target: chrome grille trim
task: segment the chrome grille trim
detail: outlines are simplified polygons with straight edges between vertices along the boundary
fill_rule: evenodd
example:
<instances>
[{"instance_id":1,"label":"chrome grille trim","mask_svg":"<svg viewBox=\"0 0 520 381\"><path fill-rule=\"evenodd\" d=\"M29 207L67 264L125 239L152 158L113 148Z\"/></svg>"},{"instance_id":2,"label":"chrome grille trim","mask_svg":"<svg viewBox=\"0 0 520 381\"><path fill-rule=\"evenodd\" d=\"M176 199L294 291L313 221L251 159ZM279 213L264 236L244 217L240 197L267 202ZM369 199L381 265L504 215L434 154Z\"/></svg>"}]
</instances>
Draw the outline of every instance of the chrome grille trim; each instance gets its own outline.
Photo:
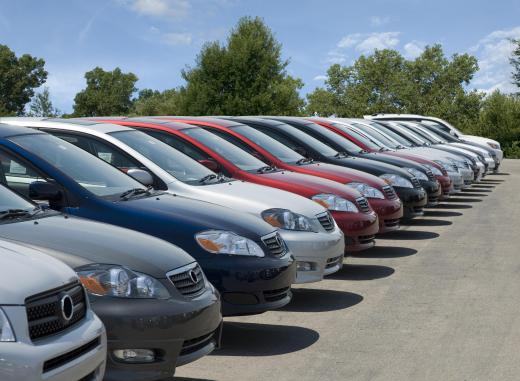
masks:
<instances>
[{"instance_id":1,"label":"chrome grille trim","mask_svg":"<svg viewBox=\"0 0 520 381\"><path fill-rule=\"evenodd\" d=\"M283 239L278 232L274 232L264 236L260 238L266 246L270 254L276 257L280 257L284 255L287 251L287 247Z\"/></svg>"},{"instance_id":2,"label":"chrome grille trim","mask_svg":"<svg viewBox=\"0 0 520 381\"><path fill-rule=\"evenodd\" d=\"M335 225L334 220L331 214L327 211L326 212L316 215L317 218L321 225L325 230L329 232L334 230Z\"/></svg>"},{"instance_id":3,"label":"chrome grille trim","mask_svg":"<svg viewBox=\"0 0 520 381\"><path fill-rule=\"evenodd\" d=\"M197 297L205 291L205 277L201 268L197 262L194 262L185 266L169 271L166 276L179 292L181 295L191 298ZM192 271L198 281L194 282L192 278Z\"/></svg>"}]
</instances>

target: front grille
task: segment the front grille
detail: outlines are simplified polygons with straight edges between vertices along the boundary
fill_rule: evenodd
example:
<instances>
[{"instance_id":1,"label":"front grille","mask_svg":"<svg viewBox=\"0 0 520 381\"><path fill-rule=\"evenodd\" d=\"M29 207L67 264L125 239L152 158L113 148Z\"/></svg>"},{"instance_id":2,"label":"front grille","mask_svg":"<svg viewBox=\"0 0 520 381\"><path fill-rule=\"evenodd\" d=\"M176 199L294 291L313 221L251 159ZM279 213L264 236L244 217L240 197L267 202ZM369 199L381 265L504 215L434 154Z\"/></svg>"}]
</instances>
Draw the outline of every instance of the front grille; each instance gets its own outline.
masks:
<instances>
[{"instance_id":1,"label":"front grille","mask_svg":"<svg viewBox=\"0 0 520 381\"><path fill-rule=\"evenodd\" d=\"M193 263L181 268L173 270L167 273L167 277L173 284L179 292L184 296L191 298L197 297L203 293L205 289L205 282L204 275L200 266L198 263Z\"/></svg>"},{"instance_id":2,"label":"front grille","mask_svg":"<svg viewBox=\"0 0 520 381\"><path fill-rule=\"evenodd\" d=\"M283 256L286 252L286 246L282 238L278 232L275 232L261 238L263 242L267 247L270 254L274 256L279 257Z\"/></svg>"},{"instance_id":3,"label":"front grille","mask_svg":"<svg viewBox=\"0 0 520 381\"><path fill-rule=\"evenodd\" d=\"M385 186L382 188L387 199L392 200L397 199L398 197L393 187L391 186Z\"/></svg>"},{"instance_id":4,"label":"front grille","mask_svg":"<svg viewBox=\"0 0 520 381\"><path fill-rule=\"evenodd\" d=\"M423 213L423 207L414 206L412 209L413 209L414 213Z\"/></svg>"},{"instance_id":5,"label":"front grille","mask_svg":"<svg viewBox=\"0 0 520 381\"><path fill-rule=\"evenodd\" d=\"M430 205L438 203L439 199L438 197L434 196L428 196L428 204Z\"/></svg>"},{"instance_id":6,"label":"front grille","mask_svg":"<svg viewBox=\"0 0 520 381\"><path fill-rule=\"evenodd\" d=\"M368 244L374 242L375 238L375 235L365 235L363 236L359 236L358 239L359 243L362 244Z\"/></svg>"},{"instance_id":7,"label":"front grille","mask_svg":"<svg viewBox=\"0 0 520 381\"><path fill-rule=\"evenodd\" d=\"M60 367L80 357L96 348L100 345L101 341L99 337L88 343L73 350L69 352L49 360L45 361L43 365L43 373L45 373Z\"/></svg>"},{"instance_id":8,"label":"front grille","mask_svg":"<svg viewBox=\"0 0 520 381\"><path fill-rule=\"evenodd\" d=\"M469 180L465 179L464 182L465 185L471 185L473 181L471 180Z\"/></svg>"},{"instance_id":9,"label":"front grille","mask_svg":"<svg viewBox=\"0 0 520 381\"><path fill-rule=\"evenodd\" d=\"M327 259L325 268L328 269L332 268L338 265L340 262L342 258L342 256L336 256L338 257L329 258Z\"/></svg>"},{"instance_id":10,"label":"front grille","mask_svg":"<svg viewBox=\"0 0 520 381\"><path fill-rule=\"evenodd\" d=\"M334 222L333 218L329 212L324 212L323 214L317 215L317 218L320 223L325 230L330 232L334 230Z\"/></svg>"},{"instance_id":11,"label":"front grille","mask_svg":"<svg viewBox=\"0 0 520 381\"><path fill-rule=\"evenodd\" d=\"M288 294L290 290L290 287L286 287L280 289L265 291L263 292L264 298L266 302L273 302L281 300L285 298Z\"/></svg>"},{"instance_id":12,"label":"front grille","mask_svg":"<svg viewBox=\"0 0 520 381\"><path fill-rule=\"evenodd\" d=\"M392 227L399 226L399 219L387 219L389 220L384 220L384 225L387 227Z\"/></svg>"},{"instance_id":13,"label":"front grille","mask_svg":"<svg viewBox=\"0 0 520 381\"><path fill-rule=\"evenodd\" d=\"M30 297L25 300L26 311L29 327L29 333L31 340L39 339L63 331L82 320L86 314L87 308L85 292L82 286L78 281L65 286L36 295ZM62 306L62 302L68 295L72 300L72 308L70 317L65 315Z\"/></svg>"},{"instance_id":14,"label":"front grille","mask_svg":"<svg viewBox=\"0 0 520 381\"><path fill-rule=\"evenodd\" d=\"M412 184L414 187L415 188L420 188L422 187L419 180L415 177L412 177L412 181L411 179Z\"/></svg>"},{"instance_id":15,"label":"front grille","mask_svg":"<svg viewBox=\"0 0 520 381\"><path fill-rule=\"evenodd\" d=\"M366 198L362 197L359 198L355 200L360 210L364 213L368 213L372 210L371 209L368 202Z\"/></svg>"},{"instance_id":16,"label":"front grille","mask_svg":"<svg viewBox=\"0 0 520 381\"><path fill-rule=\"evenodd\" d=\"M216 346L215 331L210 333L203 336L188 340L184 341L181 349L180 356L184 356L195 352L205 347L212 342L214 342Z\"/></svg>"},{"instance_id":17,"label":"front grille","mask_svg":"<svg viewBox=\"0 0 520 381\"><path fill-rule=\"evenodd\" d=\"M426 174L429 180L434 181L436 179L433 173L430 169L426 169Z\"/></svg>"}]
</instances>

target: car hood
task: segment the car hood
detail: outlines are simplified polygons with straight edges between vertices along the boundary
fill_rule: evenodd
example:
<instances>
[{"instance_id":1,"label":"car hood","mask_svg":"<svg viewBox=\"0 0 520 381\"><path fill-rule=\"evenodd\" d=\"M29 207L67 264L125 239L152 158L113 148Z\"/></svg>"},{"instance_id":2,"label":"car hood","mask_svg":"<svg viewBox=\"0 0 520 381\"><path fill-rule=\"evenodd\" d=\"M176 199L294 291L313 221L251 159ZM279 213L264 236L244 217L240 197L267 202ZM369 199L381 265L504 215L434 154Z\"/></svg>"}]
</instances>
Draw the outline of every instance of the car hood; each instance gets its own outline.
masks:
<instances>
[{"instance_id":1,"label":"car hood","mask_svg":"<svg viewBox=\"0 0 520 381\"><path fill-rule=\"evenodd\" d=\"M410 159L389 155L384 152L379 153L375 152L371 153L367 153L362 155L366 157L374 160L379 161L399 167L403 168L405 167L409 168L413 168L424 172L426 169L416 162Z\"/></svg>"},{"instance_id":2,"label":"car hood","mask_svg":"<svg viewBox=\"0 0 520 381\"><path fill-rule=\"evenodd\" d=\"M348 168L332 164L320 162L314 162L309 164L304 164L297 167L303 170L309 171L309 174L319 176L322 174L330 176L329 178L335 181L345 184L352 182L358 182L365 183L373 187L380 189L388 184L376 176L370 174L356 169Z\"/></svg>"},{"instance_id":3,"label":"car hood","mask_svg":"<svg viewBox=\"0 0 520 381\"><path fill-rule=\"evenodd\" d=\"M348 167L368 172L373 175L378 176L389 173L399 175L408 179L411 179L412 175L408 172L394 165L388 164L383 162L360 157L348 157L344 158L329 158L340 165L344 165Z\"/></svg>"},{"instance_id":4,"label":"car hood","mask_svg":"<svg viewBox=\"0 0 520 381\"><path fill-rule=\"evenodd\" d=\"M242 181L233 181L223 183L200 186L193 186L182 194L187 197L202 200L210 200L216 204L226 206L235 210L252 214L259 217L264 210L274 208L284 208L306 216L312 218L317 214L323 213L325 209L317 203L296 194L274 188Z\"/></svg>"},{"instance_id":5,"label":"car hood","mask_svg":"<svg viewBox=\"0 0 520 381\"><path fill-rule=\"evenodd\" d=\"M75 273L65 264L46 255L44 250L35 248L8 240L0 240L0 277L2 280L0 283L0 305L23 305L27 297L56 288L77 280Z\"/></svg>"},{"instance_id":6,"label":"car hood","mask_svg":"<svg viewBox=\"0 0 520 381\"><path fill-rule=\"evenodd\" d=\"M284 170L275 172L261 174L255 175L273 182L277 182L287 184L287 189L291 189L294 193L300 194L310 198L315 195L323 193L330 194L335 194L348 200L353 201L362 196L358 191L334 181L309 175Z\"/></svg>"},{"instance_id":7,"label":"car hood","mask_svg":"<svg viewBox=\"0 0 520 381\"><path fill-rule=\"evenodd\" d=\"M487 145L488 142L490 142L498 145L499 143L498 141L488 138L478 136L470 135L463 135L462 134L461 139L469 141L483 144Z\"/></svg>"},{"instance_id":8,"label":"car hood","mask_svg":"<svg viewBox=\"0 0 520 381\"><path fill-rule=\"evenodd\" d=\"M116 264L125 266L133 270L159 278L164 278L167 271L186 265L195 260L183 250L163 240L124 228L74 217L67 217L60 214L35 220L4 224L0 225L0 238L7 238L28 244L55 250L53 256L63 261L72 268L93 263Z\"/></svg>"},{"instance_id":9,"label":"car hood","mask_svg":"<svg viewBox=\"0 0 520 381\"><path fill-rule=\"evenodd\" d=\"M449 158L456 160L461 160L464 156L461 152L460 154L450 151L444 150L440 148L420 147L416 147L405 150L408 152L418 155L423 155L433 160L445 160Z\"/></svg>"}]
</instances>

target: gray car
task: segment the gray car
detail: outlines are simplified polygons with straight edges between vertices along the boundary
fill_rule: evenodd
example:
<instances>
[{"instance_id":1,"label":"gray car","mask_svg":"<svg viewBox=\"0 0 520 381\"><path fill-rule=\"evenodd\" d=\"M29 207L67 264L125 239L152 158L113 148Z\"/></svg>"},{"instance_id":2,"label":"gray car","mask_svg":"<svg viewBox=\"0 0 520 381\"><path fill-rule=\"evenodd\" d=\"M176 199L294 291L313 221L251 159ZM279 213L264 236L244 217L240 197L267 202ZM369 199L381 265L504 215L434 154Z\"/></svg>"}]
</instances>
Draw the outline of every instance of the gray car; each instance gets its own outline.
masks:
<instances>
[{"instance_id":1,"label":"gray car","mask_svg":"<svg viewBox=\"0 0 520 381\"><path fill-rule=\"evenodd\" d=\"M92 308L105 325L108 339L108 353L105 380L158 380L173 376L176 366L193 361L209 353L219 345L222 319L220 298L216 290L206 279L199 265L183 250L163 240L141 233L115 226L69 216L47 209L43 209L9 189L0 185L0 239L10 239L35 247L45 248L46 252L74 269L88 292ZM184 294L182 285L197 286L197 294ZM11 279L4 276L2 280L11 285L20 279ZM42 327L43 334L52 333L48 327ZM78 380L82 377L70 377L62 380ZM31 279L32 272L21 277Z\"/></svg>"},{"instance_id":2,"label":"gray car","mask_svg":"<svg viewBox=\"0 0 520 381\"><path fill-rule=\"evenodd\" d=\"M88 300L76 274L66 265L37 249L6 240L0 240L0 381L63 381L78 380L101 381L104 373L106 354L106 337L103 325L90 308Z\"/></svg>"}]
</instances>

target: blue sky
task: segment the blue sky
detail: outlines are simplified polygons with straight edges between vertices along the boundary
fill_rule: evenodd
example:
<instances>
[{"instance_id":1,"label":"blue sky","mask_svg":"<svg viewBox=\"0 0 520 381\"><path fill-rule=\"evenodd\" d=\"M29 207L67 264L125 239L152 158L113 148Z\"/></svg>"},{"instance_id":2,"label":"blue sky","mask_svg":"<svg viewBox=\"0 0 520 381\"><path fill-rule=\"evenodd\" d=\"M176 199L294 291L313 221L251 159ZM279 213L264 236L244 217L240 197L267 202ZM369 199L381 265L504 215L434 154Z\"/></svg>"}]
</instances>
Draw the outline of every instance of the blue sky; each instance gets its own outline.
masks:
<instances>
[{"instance_id":1,"label":"blue sky","mask_svg":"<svg viewBox=\"0 0 520 381\"><path fill-rule=\"evenodd\" d=\"M181 85L180 70L187 65L192 65L204 41L223 40L242 15L262 16L283 45L284 56L290 59L289 73L305 81L304 94L323 84L324 75L331 63L349 64L361 54L370 52L377 48L395 48L411 59L420 53L424 45L441 43L447 54L468 52L478 57L481 68L470 87L486 91L497 88L511 92L509 57L512 47L507 38L520 38L520 1L398 0L392 1L260 0L0 0L0 44L6 44L18 54L28 53L45 59L49 76L48 83L55 106L66 112L72 111L73 96L85 86L83 73L98 65L109 71L119 65L124 71L132 71L139 77L138 88L165 89Z\"/></svg>"}]
</instances>

